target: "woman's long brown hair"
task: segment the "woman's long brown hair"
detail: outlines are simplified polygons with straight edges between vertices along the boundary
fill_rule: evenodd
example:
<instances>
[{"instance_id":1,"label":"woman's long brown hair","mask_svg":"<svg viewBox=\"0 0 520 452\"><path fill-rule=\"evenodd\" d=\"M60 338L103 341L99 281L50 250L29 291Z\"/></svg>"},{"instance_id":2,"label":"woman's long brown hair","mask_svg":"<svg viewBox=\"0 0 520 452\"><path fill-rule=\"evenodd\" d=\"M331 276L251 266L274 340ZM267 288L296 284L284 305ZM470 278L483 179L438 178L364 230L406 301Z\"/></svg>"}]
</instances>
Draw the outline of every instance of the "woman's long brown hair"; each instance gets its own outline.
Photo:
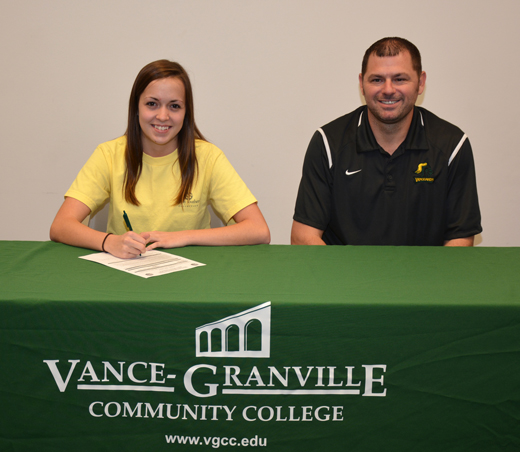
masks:
<instances>
[{"instance_id":1,"label":"woman's long brown hair","mask_svg":"<svg viewBox=\"0 0 520 452\"><path fill-rule=\"evenodd\" d=\"M195 150L195 139L206 140L195 125L192 87L187 73L180 64L166 60L158 60L147 65L139 72L132 88L129 102L128 123L126 132L127 142L125 155L126 165L126 170L123 188L125 200L134 205L140 205L135 193L135 189L141 173L143 148L142 141L142 133L139 121L138 112L139 100L143 92L150 83L155 80L170 77L178 78L184 84L186 110L183 125L178 135L178 158L181 174L181 185L172 205L182 204L189 195L198 169L198 165Z\"/></svg>"}]
</instances>

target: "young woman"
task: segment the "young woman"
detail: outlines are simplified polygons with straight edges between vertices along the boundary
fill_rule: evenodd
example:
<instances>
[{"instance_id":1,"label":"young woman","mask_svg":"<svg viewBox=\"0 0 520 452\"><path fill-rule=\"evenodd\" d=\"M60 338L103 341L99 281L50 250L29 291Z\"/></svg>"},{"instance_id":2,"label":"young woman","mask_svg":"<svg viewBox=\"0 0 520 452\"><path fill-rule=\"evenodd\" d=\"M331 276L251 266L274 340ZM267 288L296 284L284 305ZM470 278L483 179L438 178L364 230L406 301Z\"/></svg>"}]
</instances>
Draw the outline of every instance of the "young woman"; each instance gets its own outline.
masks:
<instances>
[{"instance_id":1,"label":"young woman","mask_svg":"<svg viewBox=\"0 0 520 452\"><path fill-rule=\"evenodd\" d=\"M130 97L127 131L124 136L100 145L87 162L65 195L65 200L55 218L50 231L51 240L81 247L105 251L122 258L131 258L155 248L170 248L191 245L250 245L270 242L270 233L256 200L219 148L206 141L195 124L192 88L187 72L178 63L160 60L149 64L142 69L135 80ZM81 223L86 217L102 208L109 201L107 233L96 231ZM208 203L227 226L211 229ZM122 216L125 211L131 225L130 229Z\"/></svg>"}]
</instances>

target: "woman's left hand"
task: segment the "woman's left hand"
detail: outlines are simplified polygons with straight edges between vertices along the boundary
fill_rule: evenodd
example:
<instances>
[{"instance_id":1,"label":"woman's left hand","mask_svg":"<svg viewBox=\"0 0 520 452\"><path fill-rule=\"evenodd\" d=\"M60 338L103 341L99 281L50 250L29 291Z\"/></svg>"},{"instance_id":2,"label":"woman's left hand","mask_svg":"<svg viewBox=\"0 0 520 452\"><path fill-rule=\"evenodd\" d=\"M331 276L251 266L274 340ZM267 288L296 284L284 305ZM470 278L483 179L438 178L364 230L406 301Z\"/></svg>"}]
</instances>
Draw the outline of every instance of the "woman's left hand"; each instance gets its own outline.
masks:
<instances>
[{"instance_id":1,"label":"woman's left hand","mask_svg":"<svg viewBox=\"0 0 520 452\"><path fill-rule=\"evenodd\" d=\"M193 230L188 230L173 232L151 231L142 233L141 236L147 236L147 251L159 248L176 248L190 245L213 246L269 244L270 240L270 232L265 220L256 203L253 203L235 214L233 218L237 224L216 228Z\"/></svg>"},{"instance_id":2,"label":"woman's left hand","mask_svg":"<svg viewBox=\"0 0 520 452\"><path fill-rule=\"evenodd\" d=\"M141 236L149 235L147 239L148 245L146 249L148 251L158 248L177 248L186 246L188 243L186 235L187 231L168 232L158 231L143 232Z\"/></svg>"}]
</instances>

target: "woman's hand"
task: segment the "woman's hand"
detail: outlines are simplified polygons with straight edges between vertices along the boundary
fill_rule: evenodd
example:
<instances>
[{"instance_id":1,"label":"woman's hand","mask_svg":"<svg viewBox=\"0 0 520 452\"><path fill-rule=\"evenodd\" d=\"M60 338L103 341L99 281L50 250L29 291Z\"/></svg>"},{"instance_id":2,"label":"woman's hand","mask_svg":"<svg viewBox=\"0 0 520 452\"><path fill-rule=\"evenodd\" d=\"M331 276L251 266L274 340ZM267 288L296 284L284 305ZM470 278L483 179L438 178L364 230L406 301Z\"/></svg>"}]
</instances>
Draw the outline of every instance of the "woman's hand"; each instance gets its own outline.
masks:
<instances>
[{"instance_id":1,"label":"woman's hand","mask_svg":"<svg viewBox=\"0 0 520 452\"><path fill-rule=\"evenodd\" d=\"M141 234L144 238L144 234L148 234L148 242L152 243L145 249L150 250L157 248L176 248L191 245L213 246L269 244L270 240L270 232L265 220L256 203L246 207L233 216L236 224L217 228L194 230L187 230L175 232L170 232L152 231Z\"/></svg>"},{"instance_id":2,"label":"woman's hand","mask_svg":"<svg viewBox=\"0 0 520 452\"><path fill-rule=\"evenodd\" d=\"M146 234L137 234L131 231L121 235L116 235L103 233L90 228L82 223L85 218L90 214L90 210L88 206L73 198L67 197L57 214L51 227L50 234L51 240L74 246L82 247L97 250L102 250L104 242L104 250L117 257L122 258L130 258L135 257L146 252L146 245L150 236Z\"/></svg>"},{"instance_id":3,"label":"woman's hand","mask_svg":"<svg viewBox=\"0 0 520 452\"><path fill-rule=\"evenodd\" d=\"M107 237L104 244L105 251L119 258L134 258L146 252L146 245L148 241L148 234L140 234L130 231L122 235L114 235L112 234Z\"/></svg>"},{"instance_id":4,"label":"woman's hand","mask_svg":"<svg viewBox=\"0 0 520 452\"><path fill-rule=\"evenodd\" d=\"M167 232L159 231L153 231L140 234L143 236L148 236L147 241L149 244L146 248L147 251L152 250L156 248L176 248L183 247L189 245L188 238L190 231Z\"/></svg>"}]
</instances>

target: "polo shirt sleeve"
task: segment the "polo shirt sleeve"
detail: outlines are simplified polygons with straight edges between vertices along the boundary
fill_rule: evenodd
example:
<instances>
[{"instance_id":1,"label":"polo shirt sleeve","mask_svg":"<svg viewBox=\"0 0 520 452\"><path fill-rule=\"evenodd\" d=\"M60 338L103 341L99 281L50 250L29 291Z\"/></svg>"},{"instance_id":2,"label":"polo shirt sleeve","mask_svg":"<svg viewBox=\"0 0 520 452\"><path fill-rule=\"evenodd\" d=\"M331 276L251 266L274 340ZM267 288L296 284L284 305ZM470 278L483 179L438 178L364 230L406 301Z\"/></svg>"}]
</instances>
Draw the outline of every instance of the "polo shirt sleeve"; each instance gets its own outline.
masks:
<instances>
[{"instance_id":1,"label":"polo shirt sleeve","mask_svg":"<svg viewBox=\"0 0 520 452\"><path fill-rule=\"evenodd\" d=\"M231 222L233 216L241 210L257 201L251 192L235 170L224 154L220 149L216 148L217 152L211 171L209 186L209 201L215 212L226 225Z\"/></svg>"},{"instance_id":2,"label":"polo shirt sleeve","mask_svg":"<svg viewBox=\"0 0 520 452\"><path fill-rule=\"evenodd\" d=\"M459 151L453 158L449 166L449 181L447 205L447 224L445 236L445 240L470 237L482 232L480 211L477 192L474 159L469 139L466 139Z\"/></svg>"},{"instance_id":3,"label":"polo shirt sleeve","mask_svg":"<svg viewBox=\"0 0 520 452\"><path fill-rule=\"evenodd\" d=\"M99 145L78 174L68 191L66 192L65 197L71 197L77 199L89 207L92 213L94 213L105 205L110 197L110 171L111 163L109 157Z\"/></svg>"},{"instance_id":4,"label":"polo shirt sleeve","mask_svg":"<svg viewBox=\"0 0 520 452\"><path fill-rule=\"evenodd\" d=\"M330 221L332 206L332 172L329 163L322 135L316 130L309 144L304 161L302 176L296 201L295 212L293 218L296 221L320 230L324 231L327 227Z\"/></svg>"}]
</instances>

